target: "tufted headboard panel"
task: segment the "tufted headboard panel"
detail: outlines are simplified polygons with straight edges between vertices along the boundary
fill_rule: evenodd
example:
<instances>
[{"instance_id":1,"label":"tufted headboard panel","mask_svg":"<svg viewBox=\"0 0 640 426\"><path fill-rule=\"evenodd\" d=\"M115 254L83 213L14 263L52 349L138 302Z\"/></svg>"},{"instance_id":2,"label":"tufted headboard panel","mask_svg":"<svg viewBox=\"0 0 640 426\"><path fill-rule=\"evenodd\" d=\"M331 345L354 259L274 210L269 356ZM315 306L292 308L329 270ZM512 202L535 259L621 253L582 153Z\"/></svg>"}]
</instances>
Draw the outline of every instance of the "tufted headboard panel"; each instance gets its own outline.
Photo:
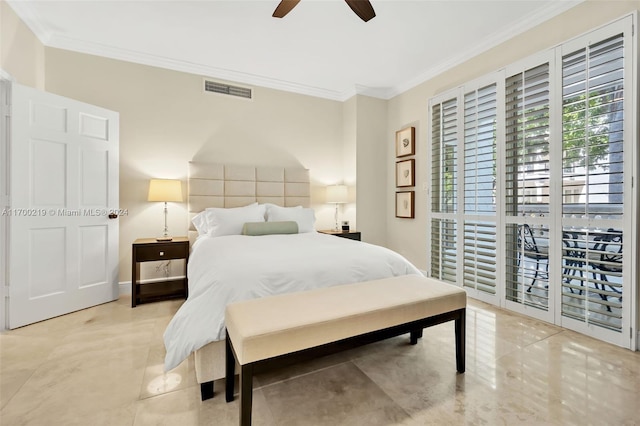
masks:
<instances>
[{"instance_id":1,"label":"tufted headboard panel","mask_svg":"<svg viewBox=\"0 0 640 426\"><path fill-rule=\"evenodd\" d=\"M189 238L193 241L197 235L191 220L195 215L208 207L214 207L227 208L244 206L255 202L264 203L271 203L286 207L298 206L309 207L310 203L310 182L308 169L298 168L244 166L196 162L189 162L188 184Z\"/></svg>"}]
</instances>

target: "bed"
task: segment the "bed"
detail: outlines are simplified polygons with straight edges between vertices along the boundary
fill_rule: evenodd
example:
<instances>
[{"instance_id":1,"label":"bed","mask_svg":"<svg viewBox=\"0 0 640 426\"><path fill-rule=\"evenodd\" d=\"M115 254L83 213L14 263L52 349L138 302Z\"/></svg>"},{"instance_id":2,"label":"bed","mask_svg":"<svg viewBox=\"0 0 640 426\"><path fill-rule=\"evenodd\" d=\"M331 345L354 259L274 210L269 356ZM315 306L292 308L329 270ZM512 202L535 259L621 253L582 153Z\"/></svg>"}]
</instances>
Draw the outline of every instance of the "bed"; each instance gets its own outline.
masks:
<instances>
[{"instance_id":1,"label":"bed","mask_svg":"<svg viewBox=\"0 0 640 426\"><path fill-rule=\"evenodd\" d=\"M197 381L201 386L203 400L213 396L213 381L224 377L224 309L227 304L235 301L409 274L420 274L419 270L399 254L385 248L361 242L319 233L313 229L313 211L309 209L310 191L308 170L296 168L267 168L196 163L189 163L188 200L191 225L189 235L193 242L188 267L189 297L177 312L165 331L164 337L166 352L165 371L169 371L194 352ZM274 224L293 224L298 232L285 234L283 230L258 236L242 235L242 224L247 222L259 225L261 214L265 221Z\"/></svg>"}]
</instances>

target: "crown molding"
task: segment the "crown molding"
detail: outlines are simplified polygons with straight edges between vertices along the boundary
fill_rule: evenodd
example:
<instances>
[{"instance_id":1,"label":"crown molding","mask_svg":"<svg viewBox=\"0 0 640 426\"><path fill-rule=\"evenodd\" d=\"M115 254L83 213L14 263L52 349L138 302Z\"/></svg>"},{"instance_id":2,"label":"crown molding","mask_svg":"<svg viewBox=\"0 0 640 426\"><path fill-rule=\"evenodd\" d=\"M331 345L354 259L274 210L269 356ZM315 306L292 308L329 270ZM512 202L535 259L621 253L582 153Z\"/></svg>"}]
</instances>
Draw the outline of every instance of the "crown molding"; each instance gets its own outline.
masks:
<instances>
[{"instance_id":1,"label":"crown molding","mask_svg":"<svg viewBox=\"0 0 640 426\"><path fill-rule=\"evenodd\" d=\"M394 92L393 88L385 87L380 87L374 88L356 84L353 91L353 95L357 94L358 95L362 95L381 99L386 100L391 98Z\"/></svg>"},{"instance_id":2,"label":"crown molding","mask_svg":"<svg viewBox=\"0 0 640 426\"><path fill-rule=\"evenodd\" d=\"M405 92L485 52L501 44L518 35L523 33L564 12L587 0L568 0L554 2L549 6L535 13L516 21L509 27L504 30L499 32L479 43L474 44L464 51L429 69L412 79L391 89L389 99Z\"/></svg>"},{"instance_id":3,"label":"crown molding","mask_svg":"<svg viewBox=\"0 0 640 426\"><path fill-rule=\"evenodd\" d=\"M51 37L52 33L51 31L47 29L46 25L42 23L42 20L27 1L11 0L5 0L8 5L34 34L42 44L47 45Z\"/></svg>"},{"instance_id":4,"label":"crown molding","mask_svg":"<svg viewBox=\"0 0 640 426\"><path fill-rule=\"evenodd\" d=\"M340 92L271 78L254 74L213 67L202 64L159 56L133 50L124 49L96 43L77 40L63 36L53 35L46 46L82 53L167 69L219 79L236 82L246 85L251 85L280 90L311 96L342 101L344 94Z\"/></svg>"}]
</instances>

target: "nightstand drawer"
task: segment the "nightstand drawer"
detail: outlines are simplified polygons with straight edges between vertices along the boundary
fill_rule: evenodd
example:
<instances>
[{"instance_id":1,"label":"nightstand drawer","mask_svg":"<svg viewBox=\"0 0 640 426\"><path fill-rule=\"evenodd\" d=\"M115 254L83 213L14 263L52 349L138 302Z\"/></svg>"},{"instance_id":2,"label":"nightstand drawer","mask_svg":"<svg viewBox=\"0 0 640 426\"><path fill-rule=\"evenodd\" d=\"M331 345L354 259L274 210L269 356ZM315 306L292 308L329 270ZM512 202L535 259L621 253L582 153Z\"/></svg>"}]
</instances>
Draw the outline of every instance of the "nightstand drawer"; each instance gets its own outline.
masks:
<instances>
[{"instance_id":1,"label":"nightstand drawer","mask_svg":"<svg viewBox=\"0 0 640 426\"><path fill-rule=\"evenodd\" d=\"M140 245L136 247L135 252L136 261L140 262L169 259L182 259L188 256L187 255L189 250L188 244L172 244L156 243L154 244Z\"/></svg>"}]
</instances>

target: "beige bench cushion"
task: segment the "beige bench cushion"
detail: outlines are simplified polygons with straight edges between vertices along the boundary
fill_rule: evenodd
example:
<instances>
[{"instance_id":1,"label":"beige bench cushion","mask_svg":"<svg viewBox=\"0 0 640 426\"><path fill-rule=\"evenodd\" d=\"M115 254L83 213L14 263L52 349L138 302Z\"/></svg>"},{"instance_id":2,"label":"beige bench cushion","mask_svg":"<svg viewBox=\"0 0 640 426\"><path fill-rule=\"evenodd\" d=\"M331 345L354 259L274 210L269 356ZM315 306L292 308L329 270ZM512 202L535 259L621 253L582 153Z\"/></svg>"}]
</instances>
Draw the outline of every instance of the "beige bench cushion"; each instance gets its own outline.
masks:
<instances>
[{"instance_id":1,"label":"beige bench cushion","mask_svg":"<svg viewBox=\"0 0 640 426\"><path fill-rule=\"evenodd\" d=\"M408 275L379 280L344 285L239 302L227 305L225 323L236 353L237 360L241 365L375 331L467 307L465 291L455 286L417 275Z\"/></svg>"}]
</instances>

